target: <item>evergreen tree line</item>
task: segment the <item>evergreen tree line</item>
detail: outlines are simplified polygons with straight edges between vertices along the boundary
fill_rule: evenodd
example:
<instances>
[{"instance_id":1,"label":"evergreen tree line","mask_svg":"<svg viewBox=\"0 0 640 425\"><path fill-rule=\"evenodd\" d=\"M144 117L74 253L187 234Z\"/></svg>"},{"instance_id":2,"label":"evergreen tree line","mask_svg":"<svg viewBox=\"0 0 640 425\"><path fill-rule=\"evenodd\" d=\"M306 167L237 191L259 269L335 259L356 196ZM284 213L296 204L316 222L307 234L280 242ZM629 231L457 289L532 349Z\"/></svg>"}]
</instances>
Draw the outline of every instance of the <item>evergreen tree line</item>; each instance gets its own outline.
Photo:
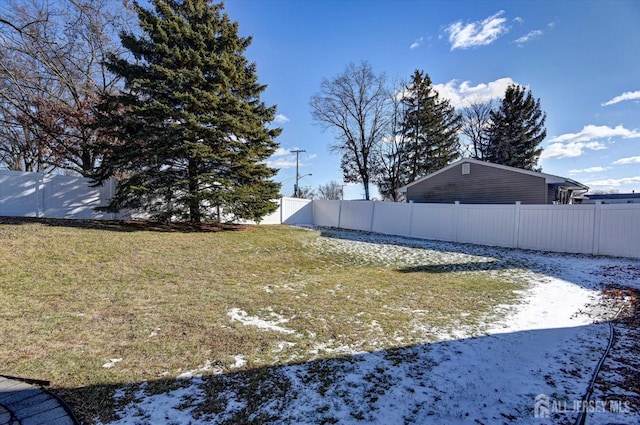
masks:
<instances>
[{"instance_id":1,"label":"evergreen tree line","mask_svg":"<svg viewBox=\"0 0 640 425\"><path fill-rule=\"evenodd\" d=\"M139 209L160 220L180 219L195 222L217 218L221 208L227 216L257 220L275 210L280 185L271 180L278 171L264 164L277 148L275 140L281 130L271 127L277 109L259 100L265 86L258 83L255 64L249 62L244 54L252 39L239 36L237 23L230 21L223 4L208 0L152 0L148 9L137 2L123 2L128 9L114 9L113 0L77 0L73 2L49 2L42 0L15 0L3 6L0 15L0 160L9 169L29 171L69 170L90 178L98 185L113 177L118 179L117 192L105 210Z\"/></svg>"},{"instance_id":2,"label":"evergreen tree line","mask_svg":"<svg viewBox=\"0 0 640 425\"><path fill-rule=\"evenodd\" d=\"M366 199L369 199L369 182L376 184L381 195L388 200L397 201L401 199L400 188L444 167L462 156L530 170L538 170L537 165L542 150L540 144L546 136L544 124L547 115L541 110L540 100L534 98L530 90L518 85L509 85L500 103L494 100L486 103L476 102L461 110L456 110L449 100L442 98L434 87L428 74L417 69L408 81L389 85L384 74L375 75L370 64L363 62L359 65L349 64L343 73L332 79L323 81L320 92L312 97L310 103L314 119L324 128L334 132L336 142L331 149L341 154L341 164L345 182L363 184Z\"/></svg>"}]
</instances>

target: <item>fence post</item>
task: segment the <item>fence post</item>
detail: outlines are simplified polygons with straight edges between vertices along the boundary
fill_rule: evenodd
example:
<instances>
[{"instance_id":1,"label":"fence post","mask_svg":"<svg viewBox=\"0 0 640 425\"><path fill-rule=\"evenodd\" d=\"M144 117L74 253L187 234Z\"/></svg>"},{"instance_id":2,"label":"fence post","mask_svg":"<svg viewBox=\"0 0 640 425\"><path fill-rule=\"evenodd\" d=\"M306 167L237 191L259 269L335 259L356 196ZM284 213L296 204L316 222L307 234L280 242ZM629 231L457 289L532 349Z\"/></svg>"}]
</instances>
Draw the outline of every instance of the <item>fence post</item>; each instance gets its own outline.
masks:
<instances>
[{"instance_id":1,"label":"fence post","mask_svg":"<svg viewBox=\"0 0 640 425\"><path fill-rule=\"evenodd\" d=\"M338 228L341 228L341 216L342 202L345 202L341 200L339 201L338 216Z\"/></svg>"},{"instance_id":2,"label":"fence post","mask_svg":"<svg viewBox=\"0 0 640 425\"><path fill-rule=\"evenodd\" d=\"M283 212L284 198L282 195L280 198L280 203L279 207L280 211L280 224L283 224Z\"/></svg>"},{"instance_id":3,"label":"fence post","mask_svg":"<svg viewBox=\"0 0 640 425\"><path fill-rule=\"evenodd\" d=\"M372 212L369 229L369 232L373 232L374 221L375 215L376 206L376 202L372 201L368 201L371 202L372 202Z\"/></svg>"},{"instance_id":4,"label":"fence post","mask_svg":"<svg viewBox=\"0 0 640 425\"><path fill-rule=\"evenodd\" d=\"M36 217L40 219L43 215L44 205L44 194L45 196L44 189L44 174L40 173L35 173L36 178L35 179L35 207ZM40 200L42 196L42 201Z\"/></svg>"},{"instance_id":5,"label":"fence post","mask_svg":"<svg viewBox=\"0 0 640 425\"><path fill-rule=\"evenodd\" d=\"M455 218L456 222L455 227L455 231L454 242L459 242L459 232L460 222L461 206L460 201L455 201Z\"/></svg>"},{"instance_id":6,"label":"fence post","mask_svg":"<svg viewBox=\"0 0 640 425\"><path fill-rule=\"evenodd\" d=\"M409 204L409 219L407 236L410 237L412 237L412 231L413 211L413 201L411 201L407 204Z\"/></svg>"},{"instance_id":7,"label":"fence post","mask_svg":"<svg viewBox=\"0 0 640 425\"><path fill-rule=\"evenodd\" d=\"M109 188L108 195L107 204L111 202L111 199L115 196L117 181L113 178L112 178L108 180ZM117 218L115 212L111 212L110 215L111 219L114 220Z\"/></svg>"},{"instance_id":8,"label":"fence post","mask_svg":"<svg viewBox=\"0 0 640 425\"><path fill-rule=\"evenodd\" d=\"M593 238L592 255L599 255L600 236L601 228L602 204L602 200L597 200L594 206L594 223Z\"/></svg>"},{"instance_id":9,"label":"fence post","mask_svg":"<svg viewBox=\"0 0 640 425\"><path fill-rule=\"evenodd\" d=\"M520 217L520 213L521 201L516 201L515 204L515 208L514 213L515 211L514 224L514 229L513 248L518 248L520 247L519 242L519 231Z\"/></svg>"}]
</instances>

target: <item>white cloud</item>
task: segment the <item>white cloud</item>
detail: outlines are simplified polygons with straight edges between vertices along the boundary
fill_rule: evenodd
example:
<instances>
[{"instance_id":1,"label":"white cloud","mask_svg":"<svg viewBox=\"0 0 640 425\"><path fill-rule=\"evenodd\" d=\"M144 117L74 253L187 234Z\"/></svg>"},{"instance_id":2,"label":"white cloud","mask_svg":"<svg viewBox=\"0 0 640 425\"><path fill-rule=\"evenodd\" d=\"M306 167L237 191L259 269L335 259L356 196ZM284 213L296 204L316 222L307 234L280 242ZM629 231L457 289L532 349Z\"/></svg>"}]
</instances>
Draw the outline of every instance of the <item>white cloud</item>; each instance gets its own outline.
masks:
<instances>
[{"instance_id":1,"label":"white cloud","mask_svg":"<svg viewBox=\"0 0 640 425\"><path fill-rule=\"evenodd\" d=\"M608 140L615 137L619 137L624 139L635 138L640 138L640 132L636 130L631 130L619 125L614 128L606 126L587 125L579 133L568 133L553 138L548 141L549 145L544 150L541 155L541 158L564 158L581 156L585 149L596 150L607 149L607 146L599 140L605 139Z\"/></svg>"},{"instance_id":2,"label":"white cloud","mask_svg":"<svg viewBox=\"0 0 640 425\"><path fill-rule=\"evenodd\" d=\"M569 171L569 174L593 173L596 173L605 171L610 169L612 167L608 167L594 166L596 167L591 167L583 169L574 169Z\"/></svg>"},{"instance_id":3,"label":"white cloud","mask_svg":"<svg viewBox=\"0 0 640 425\"><path fill-rule=\"evenodd\" d=\"M503 17L504 11L502 10L482 21L472 22L465 25L460 21L456 21L445 28L445 32L449 33L449 41L451 44L451 51L459 48L464 49L491 44L500 36L508 31L506 24L507 19Z\"/></svg>"},{"instance_id":4,"label":"white cloud","mask_svg":"<svg viewBox=\"0 0 640 425\"><path fill-rule=\"evenodd\" d=\"M604 144L597 142L580 142L558 143L550 143L543 151L541 155L541 159L556 159L574 157L583 155L585 149L596 150L602 150L607 148Z\"/></svg>"},{"instance_id":5,"label":"white cloud","mask_svg":"<svg viewBox=\"0 0 640 425\"><path fill-rule=\"evenodd\" d=\"M616 187L629 184L633 184L640 183L640 176L633 177L628 177L617 179L608 179L598 180L585 183L590 187L597 186L612 187Z\"/></svg>"},{"instance_id":6,"label":"white cloud","mask_svg":"<svg viewBox=\"0 0 640 425\"><path fill-rule=\"evenodd\" d=\"M622 158L613 162L613 164L627 164L640 163L640 156L633 156L635 157L630 157Z\"/></svg>"},{"instance_id":7,"label":"white cloud","mask_svg":"<svg viewBox=\"0 0 640 425\"><path fill-rule=\"evenodd\" d=\"M294 168L296 165L296 156L292 151L300 149L298 147L287 149L280 147L275 150L275 152L266 162L267 166L274 168L284 169L285 168ZM314 159L318 154L310 154L306 156L306 160ZM307 165L303 161L302 156L304 155L300 155L299 160L299 166Z\"/></svg>"},{"instance_id":8,"label":"white cloud","mask_svg":"<svg viewBox=\"0 0 640 425\"><path fill-rule=\"evenodd\" d=\"M635 91L633 92L625 92L621 95L617 96L610 100L602 104L602 106L607 106L615 104L623 101L630 100L640 100L640 91Z\"/></svg>"},{"instance_id":9,"label":"white cloud","mask_svg":"<svg viewBox=\"0 0 640 425\"><path fill-rule=\"evenodd\" d=\"M518 16L519 17L516 17L512 20L520 24L523 24L524 23L524 19L523 18Z\"/></svg>"},{"instance_id":10,"label":"white cloud","mask_svg":"<svg viewBox=\"0 0 640 425\"><path fill-rule=\"evenodd\" d=\"M289 149L281 148L283 147L278 147L272 157L282 156L286 156L291 155L291 151Z\"/></svg>"},{"instance_id":11,"label":"white cloud","mask_svg":"<svg viewBox=\"0 0 640 425\"><path fill-rule=\"evenodd\" d=\"M521 45L534 39L542 35L544 31L538 30L534 30L523 36L515 40L515 44L516 43Z\"/></svg>"},{"instance_id":12,"label":"white cloud","mask_svg":"<svg viewBox=\"0 0 640 425\"><path fill-rule=\"evenodd\" d=\"M290 168L295 167L295 158L291 152L287 149L280 147L275 150L275 152L266 162L267 166L280 169L285 168Z\"/></svg>"},{"instance_id":13,"label":"white cloud","mask_svg":"<svg viewBox=\"0 0 640 425\"><path fill-rule=\"evenodd\" d=\"M587 125L578 133L569 133L558 136L549 140L549 143L580 142L587 142L598 139L609 139L613 137L621 137L626 139L631 138L640 138L640 132L636 130L631 130L624 128L621 124L613 128L606 126Z\"/></svg>"},{"instance_id":14,"label":"white cloud","mask_svg":"<svg viewBox=\"0 0 640 425\"><path fill-rule=\"evenodd\" d=\"M288 168L292 168L296 166L296 162L295 159L281 158L275 158L274 160L272 156L272 159L267 160L266 163L268 167L282 169Z\"/></svg>"},{"instance_id":15,"label":"white cloud","mask_svg":"<svg viewBox=\"0 0 640 425\"><path fill-rule=\"evenodd\" d=\"M414 49L420 46L421 45L424 38L423 37L419 37L421 38L415 40L410 46L410 49Z\"/></svg>"},{"instance_id":16,"label":"white cloud","mask_svg":"<svg viewBox=\"0 0 640 425\"><path fill-rule=\"evenodd\" d=\"M285 123L290 121L290 119L284 115L282 114L277 114L275 117L274 122L280 124Z\"/></svg>"},{"instance_id":17,"label":"white cloud","mask_svg":"<svg viewBox=\"0 0 640 425\"><path fill-rule=\"evenodd\" d=\"M486 84L482 83L475 86L471 86L469 81L464 81L459 84L457 80L452 80L444 84L437 84L432 87L443 97L449 100L455 108L463 108L468 106L472 103L477 102L483 103L496 98L503 98L507 87L512 84L517 84L510 78L502 78Z\"/></svg>"}]
</instances>

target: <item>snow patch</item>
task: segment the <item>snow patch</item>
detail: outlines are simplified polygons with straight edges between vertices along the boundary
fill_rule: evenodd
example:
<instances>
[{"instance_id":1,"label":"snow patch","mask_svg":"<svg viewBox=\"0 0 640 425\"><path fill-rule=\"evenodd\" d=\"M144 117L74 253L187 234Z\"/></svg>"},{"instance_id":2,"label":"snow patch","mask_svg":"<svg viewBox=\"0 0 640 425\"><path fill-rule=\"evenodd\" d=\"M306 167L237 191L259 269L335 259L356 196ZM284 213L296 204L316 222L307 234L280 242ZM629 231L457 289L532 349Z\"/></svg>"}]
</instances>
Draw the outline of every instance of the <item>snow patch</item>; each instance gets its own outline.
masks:
<instances>
[{"instance_id":1,"label":"snow patch","mask_svg":"<svg viewBox=\"0 0 640 425\"><path fill-rule=\"evenodd\" d=\"M255 316L251 316L246 312L238 308L233 308L226 313L232 319L230 320L238 321L245 325L257 327L261 329L274 331L289 334L295 334L294 330L280 326L281 324L288 323L290 319L285 318L281 315L272 311L271 309L268 309L268 315L271 320L266 320Z\"/></svg>"},{"instance_id":2,"label":"snow patch","mask_svg":"<svg viewBox=\"0 0 640 425\"><path fill-rule=\"evenodd\" d=\"M187 380L195 378L201 378L203 374L207 373L216 374L220 374L224 372L222 368L214 365L211 361L207 360L204 365L196 369L189 371L183 373L177 376L177 380Z\"/></svg>"},{"instance_id":3,"label":"snow patch","mask_svg":"<svg viewBox=\"0 0 640 425\"><path fill-rule=\"evenodd\" d=\"M114 358L112 359L111 359L106 363L102 365L103 368L108 369L113 368L117 363L122 362L123 359L121 358Z\"/></svg>"},{"instance_id":4,"label":"snow patch","mask_svg":"<svg viewBox=\"0 0 640 425\"><path fill-rule=\"evenodd\" d=\"M237 355L235 356L234 357L235 363L229 367L232 368L232 369L244 367L247 363L247 362L244 357L244 355Z\"/></svg>"}]
</instances>

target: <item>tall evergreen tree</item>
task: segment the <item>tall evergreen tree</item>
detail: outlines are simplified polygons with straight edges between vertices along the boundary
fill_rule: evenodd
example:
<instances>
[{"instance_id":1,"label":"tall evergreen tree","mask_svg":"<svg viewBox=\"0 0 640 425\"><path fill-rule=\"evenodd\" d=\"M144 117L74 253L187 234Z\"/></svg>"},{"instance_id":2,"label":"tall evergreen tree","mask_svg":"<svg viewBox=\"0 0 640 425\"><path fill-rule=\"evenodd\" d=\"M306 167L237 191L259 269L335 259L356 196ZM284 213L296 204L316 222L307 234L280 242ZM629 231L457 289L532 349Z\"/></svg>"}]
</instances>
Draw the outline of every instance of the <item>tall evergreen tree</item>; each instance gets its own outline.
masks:
<instances>
[{"instance_id":1,"label":"tall evergreen tree","mask_svg":"<svg viewBox=\"0 0 640 425\"><path fill-rule=\"evenodd\" d=\"M279 185L271 180L277 171L265 165L264 160L275 152L277 145L274 140L281 130L267 128L275 116L275 106L267 107L259 98L266 86L258 84L255 64L248 62L244 54L252 39L238 36L238 23L232 22L224 10L224 5L205 0L152 0L152 8L147 10L134 1L142 34L126 33L121 35L123 45L132 55L133 61L112 56L108 62L108 69L125 80L124 91L118 95L106 97L102 105L101 127L119 141L108 145L96 179L98 183L113 175L119 178L118 189L107 209L113 211L129 208L142 208L161 220L175 216L195 222L214 216L217 206L239 218L258 220L277 208L271 200L277 197Z\"/></svg>"},{"instance_id":2,"label":"tall evergreen tree","mask_svg":"<svg viewBox=\"0 0 640 425\"><path fill-rule=\"evenodd\" d=\"M540 99L534 100L530 90L526 91L524 87L516 85L510 85L506 90L504 98L498 110L491 111L491 122L487 132L488 136L488 142L486 148L485 160L494 163L530 170L539 171L537 165L542 149L539 145L546 136L546 130L544 126L546 115L540 108Z\"/></svg>"},{"instance_id":3,"label":"tall evergreen tree","mask_svg":"<svg viewBox=\"0 0 640 425\"><path fill-rule=\"evenodd\" d=\"M460 147L458 133L462 123L461 116L456 113L454 108L448 100L440 98L438 93L433 87L429 75L417 69L413 75L409 85L405 90L406 94L403 99L406 109L402 125L402 131L405 141L406 175L409 183L425 175L433 172L447 165L460 156Z\"/></svg>"}]
</instances>

